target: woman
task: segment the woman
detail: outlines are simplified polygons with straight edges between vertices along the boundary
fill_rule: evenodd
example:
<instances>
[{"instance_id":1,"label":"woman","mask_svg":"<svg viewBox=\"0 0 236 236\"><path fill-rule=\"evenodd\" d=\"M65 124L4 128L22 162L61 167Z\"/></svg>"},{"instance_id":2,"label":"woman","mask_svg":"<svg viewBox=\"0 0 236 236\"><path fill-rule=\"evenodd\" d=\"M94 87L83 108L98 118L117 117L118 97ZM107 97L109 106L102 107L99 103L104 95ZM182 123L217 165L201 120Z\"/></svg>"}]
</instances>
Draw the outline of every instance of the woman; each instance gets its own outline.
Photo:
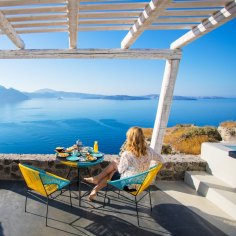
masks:
<instances>
[{"instance_id":1,"label":"woman","mask_svg":"<svg viewBox=\"0 0 236 236\"><path fill-rule=\"evenodd\" d=\"M94 177L84 178L84 180L88 182L96 185L91 192L89 196L89 200L94 200L96 196L98 191L107 185L107 180L111 179L112 180L116 180L122 178L131 176L140 173L149 169L152 160L163 163L163 158L159 155L151 148L147 146L143 132L141 128L137 127L131 127L127 132L126 136L127 136L126 144L125 146L125 150L122 154L119 163L115 161L111 162L100 174Z\"/></svg>"}]
</instances>

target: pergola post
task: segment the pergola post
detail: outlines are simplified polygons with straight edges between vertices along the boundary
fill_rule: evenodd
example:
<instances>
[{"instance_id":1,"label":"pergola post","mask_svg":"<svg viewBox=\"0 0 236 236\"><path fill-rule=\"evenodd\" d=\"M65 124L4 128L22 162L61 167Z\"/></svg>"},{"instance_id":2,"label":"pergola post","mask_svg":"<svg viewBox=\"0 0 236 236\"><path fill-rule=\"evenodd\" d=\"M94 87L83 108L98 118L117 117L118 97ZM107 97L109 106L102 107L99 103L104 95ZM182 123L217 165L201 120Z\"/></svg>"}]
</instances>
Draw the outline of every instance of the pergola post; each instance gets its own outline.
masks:
<instances>
[{"instance_id":1,"label":"pergola post","mask_svg":"<svg viewBox=\"0 0 236 236\"><path fill-rule=\"evenodd\" d=\"M167 60L166 63L165 68L162 85L159 99L157 112L151 141L151 146L157 153L161 153L162 145L164 136L168 121L172 102L174 89L178 71L179 64L180 60L178 59L174 59L170 60Z\"/></svg>"}]
</instances>

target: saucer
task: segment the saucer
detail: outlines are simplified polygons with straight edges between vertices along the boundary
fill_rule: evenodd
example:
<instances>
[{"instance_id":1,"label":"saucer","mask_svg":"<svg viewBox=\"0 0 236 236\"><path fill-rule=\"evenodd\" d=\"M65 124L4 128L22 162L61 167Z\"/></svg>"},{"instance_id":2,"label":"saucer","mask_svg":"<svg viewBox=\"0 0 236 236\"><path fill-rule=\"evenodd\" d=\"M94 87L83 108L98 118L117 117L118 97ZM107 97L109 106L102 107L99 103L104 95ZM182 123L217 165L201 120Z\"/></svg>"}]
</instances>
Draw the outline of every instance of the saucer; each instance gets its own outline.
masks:
<instances>
[{"instance_id":1,"label":"saucer","mask_svg":"<svg viewBox=\"0 0 236 236\"><path fill-rule=\"evenodd\" d=\"M78 161L79 159L79 157L75 156L70 156L66 158L68 161Z\"/></svg>"},{"instance_id":2,"label":"saucer","mask_svg":"<svg viewBox=\"0 0 236 236\"><path fill-rule=\"evenodd\" d=\"M92 153L91 155L94 157L99 158L103 157L103 153L98 153L100 152L96 153Z\"/></svg>"}]
</instances>

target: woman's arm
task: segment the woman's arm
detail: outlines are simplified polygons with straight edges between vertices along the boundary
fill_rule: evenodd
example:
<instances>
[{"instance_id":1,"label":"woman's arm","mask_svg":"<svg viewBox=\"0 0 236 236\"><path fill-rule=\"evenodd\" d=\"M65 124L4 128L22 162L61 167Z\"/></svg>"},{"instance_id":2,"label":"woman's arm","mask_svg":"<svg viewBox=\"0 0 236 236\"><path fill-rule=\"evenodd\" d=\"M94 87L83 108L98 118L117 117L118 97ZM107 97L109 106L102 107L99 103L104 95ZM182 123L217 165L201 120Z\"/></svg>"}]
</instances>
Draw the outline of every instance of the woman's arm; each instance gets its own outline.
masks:
<instances>
[{"instance_id":1,"label":"woman's arm","mask_svg":"<svg viewBox=\"0 0 236 236\"><path fill-rule=\"evenodd\" d=\"M120 161L118 167L118 172L121 174L125 172L128 168L129 166L128 160L127 156L128 158L127 152L123 152L121 156Z\"/></svg>"},{"instance_id":2,"label":"woman's arm","mask_svg":"<svg viewBox=\"0 0 236 236\"><path fill-rule=\"evenodd\" d=\"M159 154L156 152L150 147L149 149L151 153L152 157L152 160L154 160L159 163L163 163L164 161L163 157Z\"/></svg>"}]
</instances>

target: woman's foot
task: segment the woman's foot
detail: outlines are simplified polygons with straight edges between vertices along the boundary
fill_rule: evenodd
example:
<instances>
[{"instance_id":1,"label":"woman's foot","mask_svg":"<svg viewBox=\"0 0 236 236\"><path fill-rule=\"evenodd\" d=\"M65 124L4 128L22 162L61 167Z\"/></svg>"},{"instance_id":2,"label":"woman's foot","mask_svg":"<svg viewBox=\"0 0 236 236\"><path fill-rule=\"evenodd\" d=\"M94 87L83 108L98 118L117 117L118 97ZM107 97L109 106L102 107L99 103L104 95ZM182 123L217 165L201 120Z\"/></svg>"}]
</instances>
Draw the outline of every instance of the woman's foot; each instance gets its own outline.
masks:
<instances>
[{"instance_id":1,"label":"woman's foot","mask_svg":"<svg viewBox=\"0 0 236 236\"><path fill-rule=\"evenodd\" d=\"M90 177L88 178L84 178L85 181L89 183L94 184L96 185L97 183L96 179L94 177Z\"/></svg>"},{"instance_id":2,"label":"woman's foot","mask_svg":"<svg viewBox=\"0 0 236 236\"><path fill-rule=\"evenodd\" d=\"M96 191L92 190L89 196L88 195L88 199L91 201L94 201L96 197L97 196Z\"/></svg>"}]
</instances>

